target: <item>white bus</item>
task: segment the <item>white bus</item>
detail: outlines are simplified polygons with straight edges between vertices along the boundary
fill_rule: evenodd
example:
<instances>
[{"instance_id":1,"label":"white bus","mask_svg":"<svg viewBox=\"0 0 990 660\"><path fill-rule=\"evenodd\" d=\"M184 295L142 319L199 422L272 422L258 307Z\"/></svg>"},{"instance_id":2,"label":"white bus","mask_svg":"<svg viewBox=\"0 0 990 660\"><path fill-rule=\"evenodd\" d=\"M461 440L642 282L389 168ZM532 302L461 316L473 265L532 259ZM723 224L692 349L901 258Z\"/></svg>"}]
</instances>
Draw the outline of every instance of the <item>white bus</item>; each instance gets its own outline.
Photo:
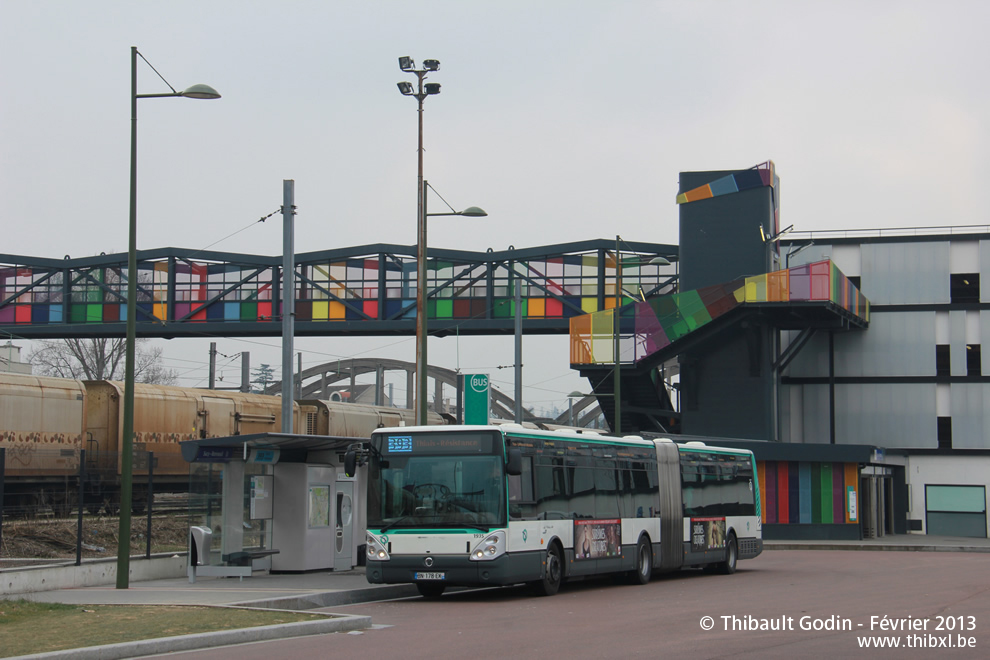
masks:
<instances>
[{"instance_id":1,"label":"white bus","mask_svg":"<svg viewBox=\"0 0 990 660\"><path fill-rule=\"evenodd\" d=\"M758 556L763 548L758 483L754 458L750 451L713 447L699 441L679 445L668 439L614 438L591 433L534 431L516 425L387 428L374 431L367 451L349 450L345 461L347 473L354 474L355 464L368 464L366 573L369 583L415 583L423 597L439 597L448 585L483 586L529 583L540 595L554 595L563 581L571 577L625 573L633 583L647 584L654 571L670 571L694 565L727 574L735 571L737 560Z\"/></svg>"}]
</instances>

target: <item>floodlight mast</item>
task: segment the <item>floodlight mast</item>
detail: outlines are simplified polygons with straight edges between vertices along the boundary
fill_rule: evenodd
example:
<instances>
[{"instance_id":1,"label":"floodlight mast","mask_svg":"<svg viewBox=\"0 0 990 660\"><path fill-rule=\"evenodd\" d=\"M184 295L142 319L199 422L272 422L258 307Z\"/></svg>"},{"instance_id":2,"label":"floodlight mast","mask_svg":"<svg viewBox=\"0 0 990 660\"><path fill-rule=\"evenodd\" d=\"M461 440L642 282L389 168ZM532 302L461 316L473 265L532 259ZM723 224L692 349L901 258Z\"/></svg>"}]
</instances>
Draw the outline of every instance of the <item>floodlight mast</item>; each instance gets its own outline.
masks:
<instances>
[{"instance_id":1,"label":"floodlight mast","mask_svg":"<svg viewBox=\"0 0 990 660\"><path fill-rule=\"evenodd\" d=\"M428 416L428 403L426 395L428 382L427 351L427 311L426 288L427 277L426 270L427 260L426 225L427 221L425 200L426 192L424 177L423 144L423 102L427 96L441 93L439 83L423 84L428 73L439 70L440 62L434 59L424 60L424 68L418 70L412 57L405 56L398 58L400 70L417 76L418 87L414 90L410 82L398 82L399 93L416 98L418 103L418 169L417 254L416 348L415 418L417 425L426 425Z\"/></svg>"}]
</instances>

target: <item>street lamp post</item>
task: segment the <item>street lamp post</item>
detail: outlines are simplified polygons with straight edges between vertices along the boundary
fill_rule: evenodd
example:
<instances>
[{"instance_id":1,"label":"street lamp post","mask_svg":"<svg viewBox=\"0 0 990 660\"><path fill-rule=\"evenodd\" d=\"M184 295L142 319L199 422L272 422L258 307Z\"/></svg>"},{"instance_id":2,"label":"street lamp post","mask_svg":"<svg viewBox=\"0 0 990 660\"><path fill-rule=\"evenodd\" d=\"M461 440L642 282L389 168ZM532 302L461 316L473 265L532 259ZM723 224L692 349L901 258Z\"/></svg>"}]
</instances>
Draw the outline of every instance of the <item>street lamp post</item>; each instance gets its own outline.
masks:
<instances>
[{"instance_id":1,"label":"street lamp post","mask_svg":"<svg viewBox=\"0 0 990 660\"><path fill-rule=\"evenodd\" d=\"M427 212L428 205L426 191L433 188L425 179L423 183L422 212L424 219L421 236L423 249L418 251L417 265L418 269L417 284L417 387L416 396L417 424L427 424L428 401L426 396L428 381L427 376L426 343L428 335L426 305L427 293L426 270L426 234L426 218L440 216L486 217L487 213L482 209L476 206L472 206L460 211L455 211L451 206L451 212L443 212L431 213ZM422 355L422 365L420 365L420 355Z\"/></svg>"},{"instance_id":2,"label":"street lamp post","mask_svg":"<svg viewBox=\"0 0 990 660\"><path fill-rule=\"evenodd\" d=\"M417 253L416 352L415 420L417 425L427 424L428 408L427 391L428 379L427 340L427 217L438 215L460 215L476 217L488 215L478 207L471 207L460 212L428 214L426 195L428 184L424 179L423 153L423 104L426 97L440 93L440 83L424 83L428 73L439 70L440 62L434 59L424 60L422 69L417 69L411 57L399 57L399 66L402 71L415 74L418 84L415 88L412 83L405 81L396 84L403 95L415 98L418 103L418 166Z\"/></svg>"},{"instance_id":3,"label":"street lamp post","mask_svg":"<svg viewBox=\"0 0 990 660\"><path fill-rule=\"evenodd\" d=\"M137 215L137 100L143 98L180 97L199 99L220 99L220 94L208 85L198 84L178 92L159 74L172 91L168 93L152 94L137 94L137 60L138 56L151 66L135 47L131 47L131 135L130 158L130 195L126 325L125 362L125 386L123 406L123 428L120 440L121 454L120 516L119 521L116 589L127 589L129 582L129 562L132 492L134 412L135 360L137 301L137 262L136 251Z\"/></svg>"},{"instance_id":4,"label":"street lamp post","mask_svg":"<svg viewBox=\"0 0 990 660\"><path fill-rule=\"evenodd\" d=\"M622 267L620 249L621 238L617 234L616 239L615 264L616 272L616 301L613 313L614 353L614 366L613 370L614 380L614 412L615 428L614 432L617 437L622 437L621 412L621 369L620 346L622 294Z\"/></svg>"}]
</instances>

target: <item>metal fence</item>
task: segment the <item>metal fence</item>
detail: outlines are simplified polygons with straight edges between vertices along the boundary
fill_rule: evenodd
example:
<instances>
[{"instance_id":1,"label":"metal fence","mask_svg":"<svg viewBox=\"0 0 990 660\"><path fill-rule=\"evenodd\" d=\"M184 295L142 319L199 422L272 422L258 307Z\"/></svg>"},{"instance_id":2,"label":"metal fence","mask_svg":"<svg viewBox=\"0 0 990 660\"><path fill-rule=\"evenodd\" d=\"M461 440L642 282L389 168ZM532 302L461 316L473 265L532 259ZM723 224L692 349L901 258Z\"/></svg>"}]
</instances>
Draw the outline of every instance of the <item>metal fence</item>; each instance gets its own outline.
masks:
<instances>
[{"instance_id":1,"label":"metal fence","mask_svg":"<svg viewBox=\"0 0 990 660\"><path fill-rule=\"evenodd\" d=\"M111 558L116 556L118 543L120 496L120 457L118 453L47 447L33 443L0 445L0 568L72 562L79 566L84 558ZM188 464L171 465L173 457L156 457L153 452L134 451L130 555L150 557L153 552L185 551L185 535L188 528L190 512L201 498L189 495Z\"/></svg>"}]
</instances>

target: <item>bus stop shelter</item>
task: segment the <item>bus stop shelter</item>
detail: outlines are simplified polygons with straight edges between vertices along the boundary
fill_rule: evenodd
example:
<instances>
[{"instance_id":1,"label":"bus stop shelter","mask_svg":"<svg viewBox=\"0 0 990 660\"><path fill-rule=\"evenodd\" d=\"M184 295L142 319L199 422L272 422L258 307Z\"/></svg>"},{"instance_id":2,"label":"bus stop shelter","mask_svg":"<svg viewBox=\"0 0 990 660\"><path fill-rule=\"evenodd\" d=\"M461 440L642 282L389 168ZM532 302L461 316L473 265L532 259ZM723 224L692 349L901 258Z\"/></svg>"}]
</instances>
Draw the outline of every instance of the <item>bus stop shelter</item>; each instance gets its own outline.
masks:
<instances>
[{"instance_id":1,"label":"bus stop shelter","mask_svg":"<svg viewBox=\"0 0 990 660\"><path fill-rule=\"evenodd\" d=\"M183 457L190 465L190 485L193 528L190 535L190 580L199 575L250 575L250 571L268 569L274 572L300 572L318 570L349 570L359 563L364 522L363 471L352 477L344 475L343 456L348 446L362 443L359 438L270 433L188 440L180 444Z\"/></svg>"}]
</instances>

